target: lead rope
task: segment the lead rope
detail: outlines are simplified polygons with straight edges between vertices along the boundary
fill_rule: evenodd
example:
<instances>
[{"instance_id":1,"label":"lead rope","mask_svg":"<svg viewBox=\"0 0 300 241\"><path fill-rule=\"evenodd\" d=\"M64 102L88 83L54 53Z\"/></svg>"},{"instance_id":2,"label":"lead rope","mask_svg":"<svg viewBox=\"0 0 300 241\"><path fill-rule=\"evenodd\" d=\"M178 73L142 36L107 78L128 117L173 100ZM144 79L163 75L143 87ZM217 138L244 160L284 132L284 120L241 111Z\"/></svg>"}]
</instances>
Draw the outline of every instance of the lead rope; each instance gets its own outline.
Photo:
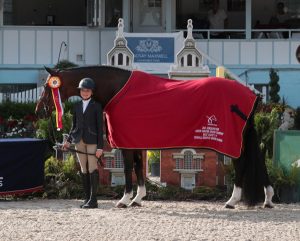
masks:
<instances>
[{"instance_id":1,"label":"lead rope","mask_svg":"<svg viewBox=\"0 0 300 241\"><path fill-rule=\"evenodd\" d=\"M54 130L54 123L52 115L52 112L50 116L50 120L49 125L52 127L50 128L49 129L49 137L51 137L50 129L52 130L52 134L54 143L55 145L59 144L56 138L56 134Z\"/></svg>"},{"instance_id":2,"label":"lead rope","mask_svg":"<svg viewBox=\"0 0 300 241\"><path fill-rule=\"evenodd\" d=\"M95 154L84 152L71 148L66 148L66 150L62 149L62 145L64 144L57 143L56 145L58 148L59 149L64 152L69 152L67 151L71 152L83 154L88 155L95 156ZM102 159L103 153L98 159L96 156L97 160L97 161L101 167L104 167L104 164Z\"/></svg>"}]
</instances>

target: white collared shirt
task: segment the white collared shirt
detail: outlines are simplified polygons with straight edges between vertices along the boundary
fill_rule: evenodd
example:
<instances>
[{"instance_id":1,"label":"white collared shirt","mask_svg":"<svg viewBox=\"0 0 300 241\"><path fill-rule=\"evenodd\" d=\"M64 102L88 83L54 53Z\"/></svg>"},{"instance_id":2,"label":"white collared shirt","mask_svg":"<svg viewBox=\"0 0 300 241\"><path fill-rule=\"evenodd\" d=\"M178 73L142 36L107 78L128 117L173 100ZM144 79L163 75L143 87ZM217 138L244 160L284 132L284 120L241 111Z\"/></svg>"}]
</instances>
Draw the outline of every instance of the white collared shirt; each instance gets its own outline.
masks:
<instances>
[{"instance_id":1,"label":"white collared shirt","mask_svg":"<svg viewBox=\"0 0 300 241\"><path fill-rule=\"evenodd\" d=\"M91 99L87 99L89 100L82 100L83 104L83 113L84 113Z\"/></svg>"}]
</instances>

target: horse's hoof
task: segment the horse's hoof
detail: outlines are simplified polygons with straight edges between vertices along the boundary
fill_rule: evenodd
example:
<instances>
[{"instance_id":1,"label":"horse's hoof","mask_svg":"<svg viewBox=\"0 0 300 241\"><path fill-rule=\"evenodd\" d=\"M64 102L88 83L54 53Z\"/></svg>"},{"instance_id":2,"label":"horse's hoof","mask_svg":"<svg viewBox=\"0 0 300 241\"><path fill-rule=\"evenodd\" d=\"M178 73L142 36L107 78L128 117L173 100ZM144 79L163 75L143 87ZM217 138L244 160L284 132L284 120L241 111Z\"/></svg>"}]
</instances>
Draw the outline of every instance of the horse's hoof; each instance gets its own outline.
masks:
<instances>
[{"instance_id":1,"label":"horse's hoof","mask_svg":"<svg viewBox=\"0 0 300 241\"><path fill-rule=\"evenodd\" d=\"M127 205L123 203L117 203L116 207L119 208L127 208Z\"/></svg>"},{"instance_id":2,"label":"horse's hoof","mask_svg":"<svg viewBox=\"0 0 300 241\"><path fill-rule=\"evenodd\" d=\"M129 206L132 207L141 207L142 205L141 204L136 202L132 202L132 204L131 202Z\"/></svg>"},{"instance_id":3,"label":"horse's hoof","mask_svg":"<svg viewBox=\"0 0 300 241\"><path fill-rule=\"evenodd\" d=\"M263 208L270 208L268 209L274 208L274 206L270 204L265 204L264 203Z\"/></svg>"},{"instance_id":4,"label":"horse's hoof","mask_svg":"<svg viewBox=\"0 0 300 241\"><path fill-rule=\"evenodd\" d=\"M224 208L231 209L235 209L235 207L228 204L227 203L224 207Z\"/></svg>"}]
</instances>

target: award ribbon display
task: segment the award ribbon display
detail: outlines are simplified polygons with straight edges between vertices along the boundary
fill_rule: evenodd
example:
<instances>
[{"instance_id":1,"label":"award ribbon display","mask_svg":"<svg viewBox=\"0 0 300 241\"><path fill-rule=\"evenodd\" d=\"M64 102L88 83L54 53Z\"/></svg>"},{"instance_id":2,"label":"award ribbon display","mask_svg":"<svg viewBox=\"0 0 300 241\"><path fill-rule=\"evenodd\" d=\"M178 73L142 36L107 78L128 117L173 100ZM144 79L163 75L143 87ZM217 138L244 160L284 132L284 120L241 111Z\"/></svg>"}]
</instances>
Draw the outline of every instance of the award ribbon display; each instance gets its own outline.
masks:
<instances>
[{"instance_id":1,"label":"award ribbon display","mask_svg":"<svg viewBox=\"0 0 300 241\"><path fill-rule=\"evenodd\" d=\"M59 88L61 85L61 81L58 76L53 76L48 80L48 84L51 89L52 93L53 101L55 106L56 112L56 126L58 131L59 131L63 128L62 119L63 113L63 109L60 95Z\"/></svg>"}]
</instances>

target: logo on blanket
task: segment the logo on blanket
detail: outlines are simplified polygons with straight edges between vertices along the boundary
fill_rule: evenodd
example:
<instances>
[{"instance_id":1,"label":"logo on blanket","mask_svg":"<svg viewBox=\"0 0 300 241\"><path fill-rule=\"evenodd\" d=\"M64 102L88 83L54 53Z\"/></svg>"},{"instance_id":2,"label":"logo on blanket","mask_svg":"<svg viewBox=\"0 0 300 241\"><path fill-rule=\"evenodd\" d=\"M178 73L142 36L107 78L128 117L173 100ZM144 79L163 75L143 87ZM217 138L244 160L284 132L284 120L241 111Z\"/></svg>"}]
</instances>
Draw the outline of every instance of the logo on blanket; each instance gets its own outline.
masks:
<instances>
[{"instance_id":1,"label":"logo on blanket","mask_svg":"<svg viewBox=\"0 0 300 241\"><path fill-rule=\"evenodd\" d=\"M194 139L197 140L206 140L210 141L223 142L223 138L224 132L221 131L218 125L216 116L214 115L210 115L212 116L206 116L207 120L207 125L202 127L201 129L196 129Z\"/></svg>"},{"instance_id":2,"label":"logo on blanket","mask_svg":"<svg viewBox=\"0 0 300 241\"><path fill-rule=\"evenodd\" d=\"M217 117L216 119L215 115L211 115L213 116L206 116L208 124L208 125L212 125L217 126Z\"/></svg>"}]
</instances>

